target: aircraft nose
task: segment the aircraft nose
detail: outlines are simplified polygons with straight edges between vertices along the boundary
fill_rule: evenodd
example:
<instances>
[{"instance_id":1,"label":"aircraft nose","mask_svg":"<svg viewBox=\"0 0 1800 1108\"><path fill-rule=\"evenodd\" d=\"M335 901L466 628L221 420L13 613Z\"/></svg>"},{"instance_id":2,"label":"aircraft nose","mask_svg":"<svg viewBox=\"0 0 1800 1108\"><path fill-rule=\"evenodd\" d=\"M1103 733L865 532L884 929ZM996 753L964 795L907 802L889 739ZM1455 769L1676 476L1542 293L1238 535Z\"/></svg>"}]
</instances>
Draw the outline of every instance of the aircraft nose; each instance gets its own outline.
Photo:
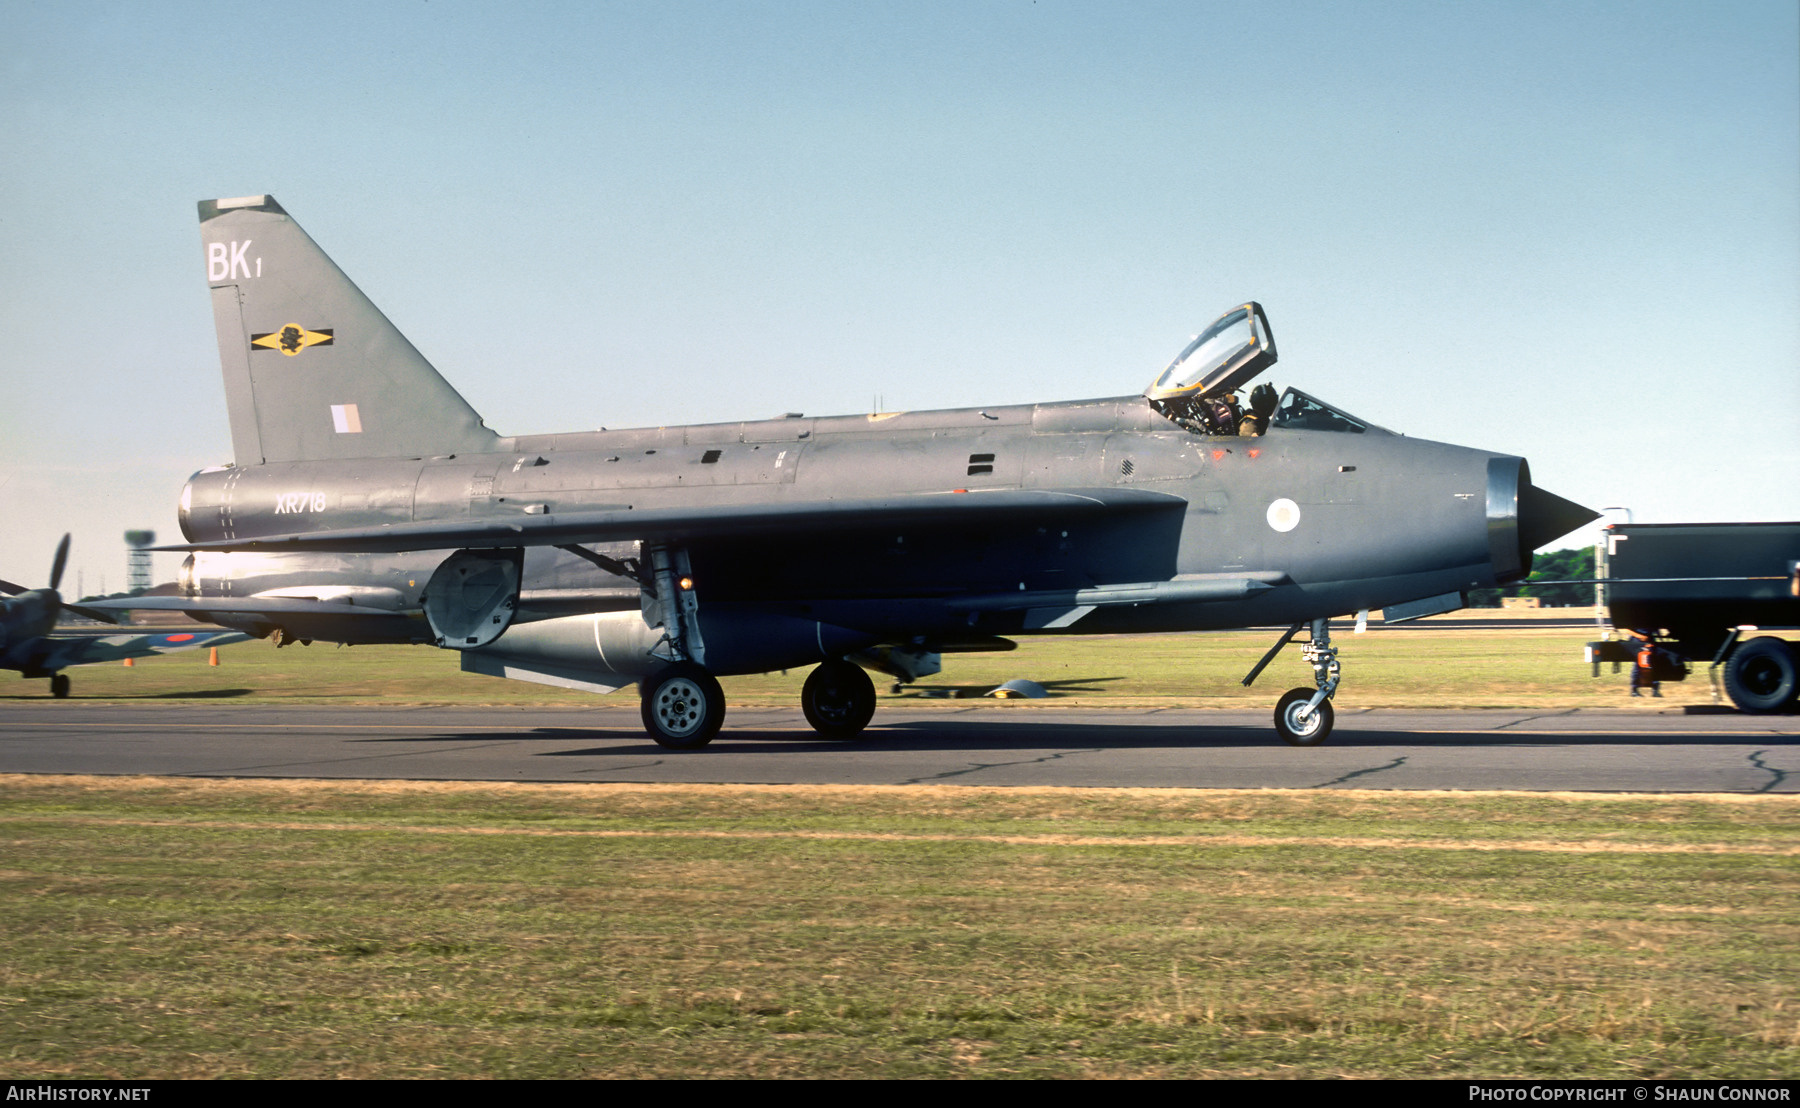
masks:
<instances>
[{"instance_id":1,"label":"aircraft nose","mask_svg":"<svg viewBox=\"0 0 1800 1108\"><path fill-rule=\"evenodd\" d=\"M1534 551L1600 517L1599 513L1577 503L1527 483L1521 490L1520 517L1519 527L1522 551Z\"/></svg>"},{"instance_id":2,"label":"aircraft nose","mask_svg":"<svg viewBox=\"0 0 1800 1108\"><path fill-rule=\"evenodd\" d=\"M1490 553L1497 583L1506 583L1524 578L1530 570L1533 551L1599 517L1597 512L1531 484L1528 462L1518 457L1492 457L1488 463L1488 533Z\"/></svg>"}]
</instances>

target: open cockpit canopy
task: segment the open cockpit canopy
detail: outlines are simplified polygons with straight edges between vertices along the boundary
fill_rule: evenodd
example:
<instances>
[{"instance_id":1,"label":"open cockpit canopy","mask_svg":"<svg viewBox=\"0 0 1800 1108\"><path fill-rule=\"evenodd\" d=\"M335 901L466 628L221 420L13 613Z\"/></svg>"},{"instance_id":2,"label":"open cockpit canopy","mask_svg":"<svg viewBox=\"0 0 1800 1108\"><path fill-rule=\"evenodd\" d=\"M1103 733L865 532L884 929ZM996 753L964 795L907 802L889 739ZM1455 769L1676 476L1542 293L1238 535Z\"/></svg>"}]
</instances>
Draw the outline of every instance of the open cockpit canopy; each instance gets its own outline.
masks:
<instances>
[{"instance_id":1,"label":"open cockpit canopy","mask_svg":"<svg viewBox=\"0 0 1800 1108\"><path fill-rule=\"evenodd\" d=\"M1261 435L1271 429L1392 434L1291 387L1279 396L1271 385L1259 385L1250 395L1247 407L1234 394L1278 360L1271 329L1261 304L1249 301L1227 312L1194 338L1143 394L1156 411L1190 432L1208 436Z\"/></svg>"},{"instance_id":2,"label":"open cockpit canopy","mask_svg":"<svg viewBox=\"0 0 1800 1108\"><path fill-rule=\"evenodd\" d=\"M1259 303L1249 302L1227 312L1193 339L1143 394L1153 402L1185 401L1233 392L1275 363L1278 357L1267 317Z\"/></svg>"}]
</instances>

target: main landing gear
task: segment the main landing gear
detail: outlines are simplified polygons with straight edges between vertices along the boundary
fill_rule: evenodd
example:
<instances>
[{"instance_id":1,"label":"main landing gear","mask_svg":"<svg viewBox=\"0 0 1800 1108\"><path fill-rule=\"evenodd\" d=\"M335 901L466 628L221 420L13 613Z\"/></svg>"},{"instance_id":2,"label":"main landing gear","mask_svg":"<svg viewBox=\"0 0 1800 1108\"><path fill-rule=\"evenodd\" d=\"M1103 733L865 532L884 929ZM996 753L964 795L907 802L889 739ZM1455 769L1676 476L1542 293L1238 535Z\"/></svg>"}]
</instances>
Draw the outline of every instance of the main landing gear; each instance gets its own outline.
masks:
<instances>
[{"instance_id":1,"label":"main landing gear","mask_svg":"<svg viewBox=\"0 0 1800 1108\"><path fill-rule=\"evenodd\" d=\"M724 696L718 681L704 669L692 662L676 662L641 683L641 715L646 730L659 745L674 750L690 750L702 747L713 739L721 727L725 712Z\"/></svg>"},{"instance_id":2,"label":"main landing gear","mask_svg":"<svg viewBox=\"0 0 1800 1108\"><path fill-rule=\"evenodd\" d=\"M725 715L724 694L716 678L704 668L705 649L698 622L698 600L686 550L654 544L645 549L647 566L636 561L619 563L576 549L580 553L614 572L621 572L637 580L643 590L646 610L657 612L664 632L659 655L669 663L640 682L641 716L647 732L659 745L672 750L695 750L708 744L718 733Z\"/></svg>"},{"instance_id":3,"label":"main landing gear","mask_svg":"<svg viewBox=\"0 0 1800 1108\"><path fill-rule=\"evenodd\" d=\"M718 681L705 669L691 662L676 662L640 683L642 719L646 730L659 745L672 750L693 750L707 745L719 732L725 713L724 695ZM823 662L809 675L802 688L801 703L807 721L822 737L848 740L862 731L872 719L876 705L876 692L872 681L862 667L840 659Z\"/></svg>"},{"instance_id":4,"label":"main landing gear","mask_svg":"<svg viewBox=\"0 0 1800 1108\"><path fill-rule=\"evenodd\" d=\"M802 688L801 700L803 712L810 725L824 737L847 740L862 731L872 719L876 705L876 692L872 681L862 667L843 659L824 661L809 675Z\"/></svg>"},{"instance_id":5,"label":"main landing gear","mask_svg":"<svg viewBox=\"0 0 1800 1108\"><path fill-rule=\"evenodd\" d=\"M51 676L49 686L52 697L60 699L69 698L71 687L70 679L66 674L58 673Z\"/></svg>"},{"instance_id":6,"label":"main landing gear","mask_svg":"<svg viewBox=\"0 0 1800 1108\"><path fill-rule=\"evenodd\" d=\"M1312 746L1322 744L1331 733L1335 715L1331 700L1340 682L1341 669L1336 648L1330 644L1329 619L1311 620L1311 638L1303 648L1303 659L1313 668L1316 690L1300 687L1289 690L1278 701L1274 715L1275 728L1283 741L1296 746ZM1247 688L1304 624L1295 623L1242 681Z\"/></svg>"},{"instance_id":7,"label":"main landing gear","mask_svg":"<svg viewBox=\"0 0 1800 1108\"><path fill-rule=\"evenodd\" d=\"M698 619L698 600L686 550L653 544L645 549L645 562L612 560L581 548L566 547L613 572L637 579L643 591L645 611L657 613L664 634L655 655L668 663L640 682L641 716L647 733L663 748L685 751L703 748L719 733L725 714L725 699L717 679L705 668L705 650ZM822 662L808 677L801 692L802 709L808 722L824 737L839 739L852 738L868 725L876 707L876 694L872 681L862 668L842 658Z\"/></svg>"}]
</instances>

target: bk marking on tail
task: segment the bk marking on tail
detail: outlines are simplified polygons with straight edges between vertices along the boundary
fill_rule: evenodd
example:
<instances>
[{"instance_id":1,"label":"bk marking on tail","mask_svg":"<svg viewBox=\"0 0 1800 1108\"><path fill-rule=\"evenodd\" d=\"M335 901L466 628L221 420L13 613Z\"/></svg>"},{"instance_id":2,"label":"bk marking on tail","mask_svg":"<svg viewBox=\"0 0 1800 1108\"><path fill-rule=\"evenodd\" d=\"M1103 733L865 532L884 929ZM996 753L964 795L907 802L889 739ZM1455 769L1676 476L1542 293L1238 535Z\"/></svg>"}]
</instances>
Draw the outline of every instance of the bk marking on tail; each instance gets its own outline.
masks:
<instances>
[{"instance_id":1,"label":"bk marking on tail","mask_svg":"<svg viewBox=\"0 0 1800 1108\"><path fill-rule=\"evenodd\" d=\"M240 278L256 278L262 276L262 257L248 257L246 253L254 240L207 243L208 281L215 283Z\"/></svg>"},{"instance_id":2,"label":"bk marking on tail","mask_svg":"<svg viewBox=\"0 0 1800 1108\"><path fill-rule=\"evenodd\" d=\"M329 328L314 331L297 324L289 323L276 332L259 333L251 335L251 346L276 350L287 356L297 355L301 350L314 345L329 345L333 344L334 330Z\"/></svg>"}]
</instances>

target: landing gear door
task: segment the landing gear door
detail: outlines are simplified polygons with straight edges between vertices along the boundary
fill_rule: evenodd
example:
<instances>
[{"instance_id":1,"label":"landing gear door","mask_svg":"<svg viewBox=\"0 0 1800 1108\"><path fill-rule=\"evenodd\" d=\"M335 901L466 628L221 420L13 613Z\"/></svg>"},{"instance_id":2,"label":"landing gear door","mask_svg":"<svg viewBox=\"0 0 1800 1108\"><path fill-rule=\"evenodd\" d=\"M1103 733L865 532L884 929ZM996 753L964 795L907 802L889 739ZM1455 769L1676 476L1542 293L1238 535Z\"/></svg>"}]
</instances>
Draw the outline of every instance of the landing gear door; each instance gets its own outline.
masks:
<instances>
[{"instance_id":1,"label":"landing gear door","mask_svg":"<svg viewBox=\"0 0 1800 1108\"><path fill-rule=\"evenodd\" d=\"M1230 310L1200 333L1143 393L1150 401L1190 400L1233 392L1256 377L1277 361L1276 347L1267 318L1259 303L1250 302Z\"/></svg>"},{"instance_id":2,"label":"landing gear door","mask_svg":"<svg viewBox=\"0 0 1800 1108\"><path fill-rule=\"evenodd\" d=\"M466 651L485 646L499 638L511 623L516 611L522 575L523 549L459 550L442 562L427 583L423 605L437 646Z\"/></svg>"}]
</instances>

